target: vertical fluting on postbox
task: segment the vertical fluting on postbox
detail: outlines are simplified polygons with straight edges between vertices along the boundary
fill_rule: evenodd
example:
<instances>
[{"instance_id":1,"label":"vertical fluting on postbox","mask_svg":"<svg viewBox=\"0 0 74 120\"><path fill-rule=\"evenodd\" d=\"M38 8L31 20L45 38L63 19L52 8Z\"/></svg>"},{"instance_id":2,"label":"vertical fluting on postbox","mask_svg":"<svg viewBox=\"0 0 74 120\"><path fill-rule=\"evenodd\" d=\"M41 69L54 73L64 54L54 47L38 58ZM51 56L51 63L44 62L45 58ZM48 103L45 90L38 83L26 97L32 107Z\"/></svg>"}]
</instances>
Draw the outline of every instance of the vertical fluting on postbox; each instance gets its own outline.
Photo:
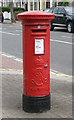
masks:
<instances>
[{"instance_id":1,"label":"vertical fluting on postbox","mask_svg":"<svg viewBox=\"0 0 74 120\"><path fill-rule=\"evenodd\" d=\"M33 11L35 12L25 12L20 14L19 13L17 17L22 20L22 24L23 46L23 77L24 81L23 90L23 110L27 112L42 112L46 110L49 110L51 105L50 104L50 31L49 20L50 20L54 19L54 15L52 14L42 12L38 11Z\"/></svg>"}]
</instances>

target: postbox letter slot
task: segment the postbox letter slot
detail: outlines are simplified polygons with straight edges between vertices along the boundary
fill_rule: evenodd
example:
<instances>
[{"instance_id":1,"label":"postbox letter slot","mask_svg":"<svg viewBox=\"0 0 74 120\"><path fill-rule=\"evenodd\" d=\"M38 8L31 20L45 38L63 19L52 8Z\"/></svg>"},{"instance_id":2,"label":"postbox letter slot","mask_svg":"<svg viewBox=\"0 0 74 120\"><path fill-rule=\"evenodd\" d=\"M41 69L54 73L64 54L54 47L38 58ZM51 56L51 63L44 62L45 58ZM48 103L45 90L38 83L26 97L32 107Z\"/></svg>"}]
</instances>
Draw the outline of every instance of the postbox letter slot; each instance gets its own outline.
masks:
<instances>
[{"instance_id":1,"label":"postbox letter slot","mask_svg":"<svg viewBox=\"0 0 74 120\"><path fill-rule=\"evenodd\" d=\"M40 32L38 33L42 32L46 32L46 29L38 29L36 30L36 29L31 31L34 33L38 32L36 33Z\"/></svg>"}]
</instances>

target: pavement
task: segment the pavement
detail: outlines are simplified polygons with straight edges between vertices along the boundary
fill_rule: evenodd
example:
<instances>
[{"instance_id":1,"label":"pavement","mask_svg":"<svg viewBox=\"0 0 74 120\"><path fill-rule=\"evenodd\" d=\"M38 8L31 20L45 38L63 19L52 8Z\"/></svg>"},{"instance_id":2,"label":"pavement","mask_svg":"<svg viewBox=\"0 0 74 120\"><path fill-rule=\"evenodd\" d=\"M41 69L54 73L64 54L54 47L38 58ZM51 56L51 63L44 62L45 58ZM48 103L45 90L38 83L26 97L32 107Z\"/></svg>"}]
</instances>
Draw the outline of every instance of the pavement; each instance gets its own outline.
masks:
<instances>
[{"instance_id":1,"label":"pavement","mask_svg":"<svg viewBox=\"0 0 74 120\"><path fill-rule=\"evenodd\" d=\"M19 20L13 23L11 23L11 20L4 20L4 23L2 24L20 24L22 22Z\"/></svg>"},{"instance_id":2,"label":"pavement","mask_svg":"<svg viewBox=\"0 0 74 120\"><path fill-rule=\"evenodd\" d=\"M1 80L0 82L2 82L2 90L0 86L0 91L2 91L2 115L1 117L1 111L0 113L0 117L5 118L72 118L72 76L70 76L60 73L55 72L51 70L50 69L51 77L50 76L51 84L51 110L46 111L48 112L38 113L28 113L23 111L22 108L22 102L23 84L23 75L22 73L23 69L22 64L22 60L20 59L15 58L14 56L9 56L11 55L5 54L0 52L0 60L2 60L2 64L0 64L0 76L2 81ZM1 97L0 99L1 101Z\"/></svg>"},{"instance_id":3,"label":"pavement","mask_svg":"<svg viewBox=\"0 0 74 120\"><path fill-rule=\"evenodd\" d=\"M16 58L15 56L11 56L11 55L0 52L0 79L0 97L1 95L0 99L0 118L10 118L8 119L15 118L26 118L24 119L31 118L29 119L34 118L50 118L50 119L51 120L51 118L65 118L69 118L69 119L73 117L72 112L72 84L73 76L68 75L61 73L60 73L57 71L50 70L51 76L50 75L51 87L51 109L45 112L41 113L28 113L23 111L22 106L22 102L23 84L23 70L22 59Z\"/></svg>"}]
</instances>

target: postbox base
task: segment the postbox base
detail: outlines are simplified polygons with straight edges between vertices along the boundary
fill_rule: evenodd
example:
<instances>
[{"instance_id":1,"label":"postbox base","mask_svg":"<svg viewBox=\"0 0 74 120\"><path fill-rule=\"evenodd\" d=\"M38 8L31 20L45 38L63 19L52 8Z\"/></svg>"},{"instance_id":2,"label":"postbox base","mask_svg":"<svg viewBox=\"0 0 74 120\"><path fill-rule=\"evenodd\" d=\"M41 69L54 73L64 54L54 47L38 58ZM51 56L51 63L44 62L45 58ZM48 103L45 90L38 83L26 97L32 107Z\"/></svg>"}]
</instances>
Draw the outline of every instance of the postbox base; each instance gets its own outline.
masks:
<instances>
[{"instance_id":1,"label":"postbox base","mask_svg":"<svg viewBox=\"0 0 74 120\"><path fill-rule=\"evenodd\" d=\"M49 110L51 106L50 103L50 95L38 97L35 97L27 96L23 94L23 110L26 112L32 113L36 113L45 111Z\"/></svg>"}]
</instances>

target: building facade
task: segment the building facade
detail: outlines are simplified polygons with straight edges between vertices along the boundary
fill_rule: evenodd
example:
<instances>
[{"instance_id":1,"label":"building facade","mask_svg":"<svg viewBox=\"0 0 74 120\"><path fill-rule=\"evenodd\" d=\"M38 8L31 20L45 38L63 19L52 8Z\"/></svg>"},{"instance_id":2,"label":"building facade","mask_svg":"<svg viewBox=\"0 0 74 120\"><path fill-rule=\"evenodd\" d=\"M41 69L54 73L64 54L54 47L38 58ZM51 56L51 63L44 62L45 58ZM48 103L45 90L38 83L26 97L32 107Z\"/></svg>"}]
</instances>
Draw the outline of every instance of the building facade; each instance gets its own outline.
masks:
<instances>
[{"instance_id":1,"label":"building facade","mask_svg":"<svg viewBox=\"0 0 74 120\"><path fill-rule=\"evenodd\" d=\"M14 2L13 3L14 7L18 7L25 8L26 11L31 11L38 10L42 10L46 8L49 8L53 6L60 5L68 5L66 6L71 5L73 4L74 6L74 1L72 0L0 0L0 6L9 6L10 1Z\"/></svg>"}]
</instances>

